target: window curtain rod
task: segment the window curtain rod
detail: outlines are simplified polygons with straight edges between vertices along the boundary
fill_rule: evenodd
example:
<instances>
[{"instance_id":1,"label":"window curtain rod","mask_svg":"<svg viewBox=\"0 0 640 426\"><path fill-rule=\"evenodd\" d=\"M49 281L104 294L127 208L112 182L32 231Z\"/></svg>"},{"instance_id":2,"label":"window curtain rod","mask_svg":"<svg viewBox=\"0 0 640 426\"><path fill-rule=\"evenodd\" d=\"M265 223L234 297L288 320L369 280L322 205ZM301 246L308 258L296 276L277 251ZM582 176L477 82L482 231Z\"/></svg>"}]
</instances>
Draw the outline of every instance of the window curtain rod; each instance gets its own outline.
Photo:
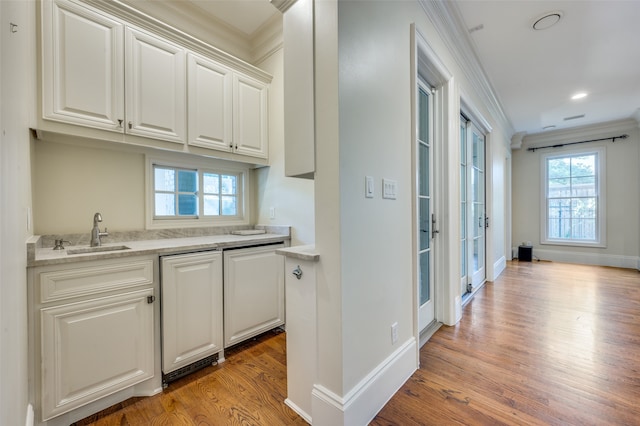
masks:
<instances>
[{"instance_id":1,"label":"window curtain rod","mask_svg":"<svg viewBox=\"0 0 640 426\"><path fill-rule=\"evenodd\" d=\"M611 137L597 139L589 140L574 142L551 145L539 147L532 147L528 148L528 151L534 152L539 149L552 148L556 148L570 145L586 143L593 142L610 140L614 143L616 139L624 139L628 138L628 134L623 134L623 135Z\"/></svg>"}]
</instances>

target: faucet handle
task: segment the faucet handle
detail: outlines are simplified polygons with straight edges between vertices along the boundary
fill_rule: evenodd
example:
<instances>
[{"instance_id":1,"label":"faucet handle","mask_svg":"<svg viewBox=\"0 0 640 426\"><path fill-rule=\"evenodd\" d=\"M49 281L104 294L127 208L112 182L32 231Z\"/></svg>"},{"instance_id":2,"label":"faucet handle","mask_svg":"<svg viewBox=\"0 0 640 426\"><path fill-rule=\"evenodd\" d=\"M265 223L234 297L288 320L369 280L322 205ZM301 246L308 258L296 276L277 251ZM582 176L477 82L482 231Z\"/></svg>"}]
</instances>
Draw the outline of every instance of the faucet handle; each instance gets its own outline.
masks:
<instances>
[{"instance_id":1,"label":"faucet handle","mask_svg":"<svg viewBox=\"0 0 640 426\"><path fill-rule=\"evenodd\" d=\"M53 249L54 250L63 250L66 248L62 245L65 243L67 243L71 244L71 242L66 240L60 239L55 239L55 245Z\"/></svg>"}]
</instances>

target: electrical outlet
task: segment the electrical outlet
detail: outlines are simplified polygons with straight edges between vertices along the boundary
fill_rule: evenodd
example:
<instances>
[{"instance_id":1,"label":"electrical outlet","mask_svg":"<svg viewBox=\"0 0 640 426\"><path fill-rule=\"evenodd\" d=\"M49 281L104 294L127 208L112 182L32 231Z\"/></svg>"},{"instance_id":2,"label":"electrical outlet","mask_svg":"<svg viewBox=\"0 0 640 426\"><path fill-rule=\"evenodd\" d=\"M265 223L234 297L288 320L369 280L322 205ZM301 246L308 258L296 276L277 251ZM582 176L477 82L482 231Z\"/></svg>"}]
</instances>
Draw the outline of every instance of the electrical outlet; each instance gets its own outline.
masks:
<instances>
[{"instance_id":1,"label":"electrical outlet","mask_svg":"<svg viewBox=\"0 0 640 426\"><path fill-rule=\"evenodd\" d=\"M270 215L270 219L275 219L276 214L275 211L275 207L270 207L269 213Z\"/></svg>"},{"instance_id":2,"label":"electrical outlet","mask_svg":"<svg viewBox=\"0 0 640 426\"><path fill-rule=\"evenodd\" d=\"M391 338L392 344L395 344L397 342L398 338L398 324L399 323L395 322L391 325Z\"/></svg>"}]
</instances>

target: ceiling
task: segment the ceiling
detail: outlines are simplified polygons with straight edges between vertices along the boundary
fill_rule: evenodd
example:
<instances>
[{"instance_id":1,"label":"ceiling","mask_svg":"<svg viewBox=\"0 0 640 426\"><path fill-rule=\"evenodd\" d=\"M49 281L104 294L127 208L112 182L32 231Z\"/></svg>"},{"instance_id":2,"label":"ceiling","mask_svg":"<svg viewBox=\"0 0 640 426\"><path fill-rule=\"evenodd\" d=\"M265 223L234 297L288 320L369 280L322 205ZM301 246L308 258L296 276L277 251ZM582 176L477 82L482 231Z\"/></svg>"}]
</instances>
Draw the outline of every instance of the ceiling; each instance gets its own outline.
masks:
<instances>
[{"instance_id":1,"label":"ceiling","mask_svg":"<svg viewBox=\"0 0 640 426\"><path fill-rule=\"evenodd\" d=\"M640 0L580 0L558 1L526 0L455 0L457 10L469 33L469 37L484 70L515 132L531 134L640 116ZM268 0L145 0L141 3L190 5L205 16L211 16L213 21L220 20L250 37L278 11ZM562 17L558 23L544 30L534 30L531 25L539 17L550 11L559 11ZM571 96L579 92L588 93L584 99L572 100ZM142 0L129 0L134 3Z\"/></svg>"},{"instance_id":2,"label":"ceiling","mask_svg":"<svg viewBox=\"0 0 640 426\"><path fill-rule=\"evenodd\" d=\"M461 0L456 2L480 61L504 109L516 132L534 133L629 118L638 113L640 106L640 49L636 46L640 39L640 0L612 1L526 1L522 0L500 1ZM531 26L538 17L550 11L560 11L562 16L558 23L549 28L536 31ZM584 99L572 100L571 96L579 92L588 93Z\"/></svg>"}]
</instances>

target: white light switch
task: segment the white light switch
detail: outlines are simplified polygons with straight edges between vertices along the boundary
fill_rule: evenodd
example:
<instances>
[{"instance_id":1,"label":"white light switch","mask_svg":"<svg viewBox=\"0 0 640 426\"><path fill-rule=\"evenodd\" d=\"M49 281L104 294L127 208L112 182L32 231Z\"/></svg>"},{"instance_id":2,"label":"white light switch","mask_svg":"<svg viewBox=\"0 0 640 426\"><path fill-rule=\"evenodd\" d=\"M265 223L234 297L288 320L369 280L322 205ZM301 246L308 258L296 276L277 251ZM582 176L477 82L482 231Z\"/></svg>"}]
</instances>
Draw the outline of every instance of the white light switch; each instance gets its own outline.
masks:
<instances>
[{"instance_id":1,"label":"white light switch","mask_svg":"<svg viewBox=\"0 0 640 426\"><path fill-rule=\"evenodd\" d=\"M382 198L387 199L396 199L397 189L397 181L388 179L383 179L383 189Z\"/></svg>"},{"instance_id":2,"label":"white light switch","mask_svg":"<svg viewBox=\"0 0 640 426\"><path fill-rule=\"evenodd\" d=\"M371 176L365 176L365 197L368 198L373 198L375 190L374 189L374 178Z\"/></svg>"}]
</instances>

